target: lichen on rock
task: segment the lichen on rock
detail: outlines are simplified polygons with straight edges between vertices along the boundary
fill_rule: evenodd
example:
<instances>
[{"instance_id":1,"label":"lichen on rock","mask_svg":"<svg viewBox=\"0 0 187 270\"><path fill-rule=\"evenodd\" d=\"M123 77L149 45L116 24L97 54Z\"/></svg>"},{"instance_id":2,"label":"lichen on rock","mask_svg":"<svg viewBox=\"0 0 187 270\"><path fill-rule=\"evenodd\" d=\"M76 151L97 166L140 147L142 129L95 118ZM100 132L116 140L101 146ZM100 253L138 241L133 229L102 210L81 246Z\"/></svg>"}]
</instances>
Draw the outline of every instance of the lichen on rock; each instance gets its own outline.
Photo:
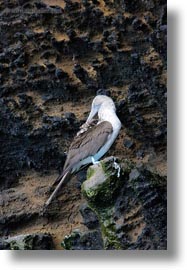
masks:
<instances>
[{"instance_id":1,"label":"lichen on rock","mask_svg":"<svg viewBox=\"0 0 187 270\"><path fill-rule=\"evenodd\" d=\"M105 227L110 228L109 232L119 239L121 248L126 249L161 249L166 247L166 198L165 177L166 173L167 95L167 2L162 0L129 0L103 1L91 0L61 1L43 0L23 1L1 1L0 19L3 23L0 32L0 142L0 192L0 236L3 240L8 236L37 232L51 232L55 240L55 249L60 249L61 240L78 226L82 233L88 228L88 232L94 230L101 230L101 224L105 222ZM130 178L122 175L118 178L105 176L104 181L97 190L90 188L90 198L81 196L80 186L86 178L83 171L73 177L51 208L49 215L41 216L41 210L50 193L50 189L63 167L68 149L80 126L86 121L93 98L99 94L111 96L115 103L117 114L123 126L115 143L108 154L118 156L122 167L121 172L125 171L122 159L126 158L135 163ZM82 221L79 210L82 203L86 203L87 207ZM153 170L137 167L141 162ZM8 248L8 244L0 242L0 248ZM89 168L87 180L95 171ZM103 221L100 217L100 226L97 221L99 216L103 217ZM140 175L135 178L135 171ZM77 186L77 178L81 179ZM22 10L27 12L16 12Z\"/></svg>"},{"instance_id":2,"label":"lichen on rock","mask_svg":"<svg viewBox=\"0 0 187 270\"><path fill-rule=\"evenodd\" d=\"M82 191L83 193L90 203L98 204L107 205L107 206L111 204L115 198L116 194L119 189L121 185L121 177L118 177L114 164L115 161L113 157L101 161L99 164L97 164L90 166L87 172L87 180L83 183L82 187Z\"/></svg>"},{"instance_id":3,"label":"lichen on rock","mask_svg":"<svg viewBox=\"0 0 187 270\"><path fill-rule=\"evenodd\" d=\"M1 246L4 247L6 248L4 249L15 250L50 250L54 249L54 246L52 238L50 234L44 233L39 233L37 234L33 234L19 235L12 237L7 238L9 239L2 239L1 242Z\"/></svg>"},{"instance_id":4,"label":"lichen on rock","mask_svg":"<svg viewBox=\"0 0 187 270\"><path fill-rule=\"evenodd\" d=\"M100 231L96 230L92 230L92 231L85 232L75 231L71 234L66 236L61 244L64 249L69 250L98 250L103 249L103 244L101 236Z\"/></svg>"},{"instance_id":5,"label":"lichen on rock","mask_svg":"<svg viewBox=\"0 0 187 270\"><path fill-rule=\"evenodd\" d=\"M117 236L115 227L115 223L113 219L115 210L114 205L116 198L119 193L120 188L123 184L122 181L125 181L125 173L127 177L128 176L127 172L129 172L129 166L126 166L126 171L122 170L120 177L118 177L118 172L115 167L115 157L110 157L103 160L98 164L93 165L88 168L87 175L87 179L82 185L82 192L88 201L88 205L92 211L94 211L99 220L102 238L104 249L122 249L120 242ZM72 240L72 238L77 240L77 233L72 232L74 233L63 240L63 247L69 248L69 244Z\"/></svg>"},{"instance_id":6,"label":"lichen on rock","mask_svg":"<svg viewBox=\"0 0 187 270\"><path fill-rule=\"evenodd\" d=\"M82 190L90 206L96 213L98 217L101 226L101 230L105 249L122 249L121 245L116 233L115 224L113 217L114 217L114 203L119 193L120 187L124 186L123 185L123 181L125 181L128 176L129 168L129 163L127 167L126 165L126 170L121 171L120 177L118 177L118 171L117 171L114 163L116 158L110 157L101 161L99 164L90 166L88 170L87 179L82 186Z\"/></svg>"},{"instance_id":7,"label":"lichen on rock","mask_svg":"<svg viewBox=\"0 0 187 270\"><path fill-rule=\"evenodd\" d=\"M93 231L97 231L98 241L103 243L103 249L113 249L117 250L124 249L166 249L167 245L166 202L166 178L161 176L156 173L151 171L143 165L137 166L127 159L120 161L121 172L119 178L114 165L114 158L111 157L101 160L99 164L93 165L88 168L86 181L82 185L82 193L87 201L87 205L81 208L81 213L83 217L84 223L88 228L87 235L91 236ZM66 237L63 242L64 249L72 249L76 247L87 249L87 245L83 245L83 233L76 231ZM94 243L91 248L94 249ZM99 224L97 223L98 218Z\"/></svg>"}]
</instances>

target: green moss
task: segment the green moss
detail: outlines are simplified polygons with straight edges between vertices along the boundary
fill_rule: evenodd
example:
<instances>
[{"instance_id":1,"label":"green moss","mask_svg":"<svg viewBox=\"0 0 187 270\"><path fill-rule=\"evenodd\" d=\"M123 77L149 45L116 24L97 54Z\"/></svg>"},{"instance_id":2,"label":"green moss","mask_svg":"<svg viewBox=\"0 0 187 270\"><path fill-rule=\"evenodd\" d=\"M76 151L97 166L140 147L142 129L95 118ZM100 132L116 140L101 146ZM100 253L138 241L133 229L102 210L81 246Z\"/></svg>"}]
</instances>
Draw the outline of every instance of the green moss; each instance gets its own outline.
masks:
<instances>
[{"instance_id":1,"label":"green moss","mask_svg":"<svg viewBox=\"0 0 187 270\"><path fill-rule=\"evenodd\" d=\"M74 248L72 248L75 242L76 241L80 238L80 234L79 233L74 231L71 235L69 235L65 236L65 237L62 243L61 244L62 247L67 250L71 250Z\"/></svg>"},{"instance_id":2,"label":"green moss","mask_svg":"<svg viewBox=\"0 0 187 270\"><path fill-rule=\"evenodd\" d=\"M107 162L101 161L100 163L104 172L107 177L111 177L109 176L113 175L112 168L111 169L111 164Z\"/></svg>"},{"instance_id":3,"label":"green moss","mask_svg":"<svg viewBox=\"0 0 187 270\"><path fill-rule=\"evenodd\" d=\"M117 193L118 193L118 191L121 186L121 179L116 176L113 172L103 167L106 165L102 164L102 167L105 174L106 179L102 183L95 186L89 188L85 188L85 184L83 182L82 188L82 192L83 194L89 202L95 203L95 204L104 206L105 205L109 205L113 203ZM94 170L93 168L90 172L89 170L88 177L89 177L87 181L89 181L91 177L94 177Z\"/></svg>"},{"instance_id":4,"label":"green moss","mask_svg":"<svg viewBox=\"0 0 187 270\"><path fill-rule=\"evenodd\" d=\"M13 250L19 250L24 249L19 246L21 245L18 245L18 243L16 241L12 241L11 243L10 241L10 249Z\"/></svg>"},{"instance_id":5,"label":"green moss","mask_svg":"<svg viewBox=\"0 0 187 270\"><path fill-rule=\"evenodd\" d=\"M91 166L90 166L87 171L87 179L89 179L94 175L95 171L93 167Z\"/></svg>"},{"instance_id":6,"label":"green moss","mask_svg":"<svg viewBox=\"0 0 187 270\"><path fill-rule=\"evenodd\" d=\"M10 246L11 250L32 250L33 248L33 236L31 235L30 235L26 236L26 237L15 240L13 240L10 242Z\"/></svg>"},{"instance_id":7,"label":"green moss","mask_svg":"<svg viewBox=\"0 0 187 270\"><path fill-rule=\"evenodd\" d=\"M83 188L83 190L82 190L85 197L89 200L95 197L97 193L97 190L91 188L86 190Z\"/></svg>"},{"instance_id":8,"label":"green moss","mask_svg":"<svg viewBox=\"0 0 187 270\"><path fill-rule=\"evenodd\" d=\"M29 235L25 237L24 242L24 249L27 250L32 250L34 245L34 240L35 236L33 235Z\"/></svg>"},{"instance_id":9,"label":"green moss","mask_svg":"<svg viewBox=\"0 0 187 270\"><path fill-rule=\"evenodd\" d=\"M112 204L117 190L118 190L120 186L120 182L119 179L115 179L110 177L103 183L99 185L95 188L90 188L86 190L83 188L83 193L85 197L86 197L88 201L95 202L95 203L101 205L99 204L105 205Z\"/></svg>"},{"instance_id":10,"label":"green moss","mask_svg":"<svg viewBox=\"0 0 187 270\"><path fill-rule=\"evenodd\" d=\"M100 162L101 175L97 172L101 178L103 172L103 181L100 182L96 180L98 176L96 173L97 168L90 167L87 174L87 181L95 181L95 185L88 185L83 183L82 188L82 192L88 202L89 206L96 214L98 218L100 225L105 249L114 249L118 250L122 248L116 229L116 224L114 218L114 205L120 189L124 185L124 181L129 178L129 173L133 167L132 163L125 160L122 162L120 177L117 177L117 172L113 165L113 160L109 159L108 160L104 160Z\"/></svg>"},{"instance_id":11,"label":"green moss","mask_svg":"<svg viewBox=\"0 0 187 270\"><path fill-rule=\"evenodd\" d=\"M101 231L105 249L115 249L119 250L122 249L121 246L120 242L117 236L115 224L114 219L113 221L114 208L113 206L109 207L104 207L106 208L100 207L94 207L96 206L92 204L92 206L90 206L94 212L95 212L98 217L101 228Z\"/></svg>"}]
</instances>

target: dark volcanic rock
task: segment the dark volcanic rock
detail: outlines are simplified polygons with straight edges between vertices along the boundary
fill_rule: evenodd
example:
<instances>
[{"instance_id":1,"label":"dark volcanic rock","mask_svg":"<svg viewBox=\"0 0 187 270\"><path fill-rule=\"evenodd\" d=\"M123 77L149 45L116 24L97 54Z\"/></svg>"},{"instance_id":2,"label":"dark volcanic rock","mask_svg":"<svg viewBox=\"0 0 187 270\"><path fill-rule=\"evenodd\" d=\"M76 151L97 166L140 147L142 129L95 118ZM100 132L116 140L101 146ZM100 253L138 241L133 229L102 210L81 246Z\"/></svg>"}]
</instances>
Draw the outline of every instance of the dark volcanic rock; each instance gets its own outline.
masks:
<instances>
[{"instance_id":1,"label":"dark volcanic rock","mask_svg":"<svg viewBox=\"0 0 187 270\"><path fill-rule=\"evenodd\" d=\"M87 85L88 88L92 88L92 89L96 88L97 84L88 74L88 72L83 68L82 68L80 64L76 64L74 67L73 71L76 76L82 83Z\"/></svg>"},{"instance_id":2,"label":"dark volcanic rock","mask_svg":"<svg viewBox=\"0 0 187 270\"><path fill-rule=\"evenodd\" d=\"M103 249L103 244L101 234L99 231L95 230L91 231L82 233L77 231L68 236L63 240L62 245L65 249L70 250L99 250Z\"/></svg>"},{"instance_id":3,"label":"dark volcanic rock","mask_svg":"<svg viewBox=\"0 0 187 270\"><path fill-rule=\"evenodd\" d=\"M6 233L8 228L13 228L17 226L20 226L18 225L24 223L26 224L32 220L33 220L38 217L38 213L34 212L25 213L24 211L16 212L15 213L11 211L8 215L4 216L2 215L0 219L0 223L1 233ZM8 206L9 202L9 201L4 200L4 204ZM19 199L21 198L17 198L17 200Z\"/></svg>"},{"instance_id":4,"label":"dark volcanic rock","mask_svg":"<svg viewBox=\"0 0 187 270\"><path fill-rule=\"evenodd\" d=\"M10 244L2 240L0 240L0 250L9 250L10 248Z\"/></svg>"},{"instance_id":5,"label":"dark volcanic rock","mask_svg":"<svg viewBox=\"0 0 187 270\"><path fill-rule=\"evenodd\" d=\"M85 84L89 81L89 77L87 71L83 68L79 65L81 64L76 64L74 67L73 72L74 70L74 73L78 79L80 79L83 84Z\"/></svg>"},{"instance_id":6,"label":"dark volcanic rock","mask_svg":"<svg viewBox=\"0 0 187 270\"><path fill-rule=\"evenodd\" d=\"M98 217L101 228L102 236L104 244L104 249L167 249L167 194L166 190L167 186L166 178L152 172L143 167L136 167L127 160L121 165L122 169L120 173L120 177L117 176L118 172L113 164L112 159L107 158L101 161L101 165L94 165L89 168L87 174L87 179L82 186L82 190L90 206L94 211ZM82 211L83 217L85 217L85 212Z\"/></svg>"},{"instance_id":7,"label":"dark volcanic rock","mask_svg":"<svg viewBox=\"0 0 187 270\"><path fill-rule=\"evenodd\" d=\"M97 95L105 95L110 97L111 95L111 94L110 90L104 89L100 89L97 91Z\"/></svg>"},{"instance_id":8,"label":"dark volcanic rock","mask_svg":"<svg viewBox=\"0 0 187 270\"><path fill-rule=\"evenodd\" d=\"M126 139L124 141L124 146L128 148L132 148L134 144L132 140Z\"/></svg>"},{"instance_id":9,"label":"dark volcanic rock","mask_svg":"<svg viewBox=\"0 0 187 270\"><path fill-rule=\"evenodd\" d=\"M97 215L93 212L93 211L88 205L84 204L83 206L82 204L80 211L83 218L84 224L86 226L90 229L96 229L94 228L98 227L99 223Z\"/></svg>"},{"instance_id":10,"label":"dark volcanic rock","mask_svg":"<svg viewBox=\"0 0 187 270\"><path fill-rule=\"evenodd\" d=\"M50 234L44 234L40 233L40 234L23 235L19 235L14 237L11 237L7 239L1 240L0 244L2 248L2 249L17 250L50 250L54 249L54 246L52 238Z\"/></svg>"},{"instance_id":11,"label":"dark volcanic rock","mask_svg":"<svg viewBox=\"0 0 187 270\"><path fill-rule=\"evenodd\" d=\"M1 25L0 38L0 154L0 190L6 195L0 198L1 215L0 222L2 237L11 234L16 236L20 223L27 233L32 219L42 227L43 219L40 220L39 209L46 198L51 182L62 169L68 148L80 125L84 123L89 112L92 99L97 94L112 96L116 104L117 112L123 126L118 140L111 149L111 155L119 155L120 160L127 158L137 163L144 162L149 167L149 156L154 156L152 163L155 171L164 171L166 147L167 123L166 105L167 101L166 85L167 51L167 6L165 0L130 0L102 1L92 0L72 1L68 0L49 5L40 0L34 1L1 1L0 14ZM107 220L103 226L106 230L102 235L109 233L108 240L102 238L97 222L101 213L96 209L97 218L90 207L81 208L83 222L87 227L87 231L80 231L72 248L87 249L115 248L114 242L117 238L116 248L131 249L160 249L166 247L166 234L164 219L158 220L159 213L165 217L165 189L149 183L155 176L147 168L141 169L135 165L140 177L134 178L137 172L133 171L129 180L129 171L120 182L110 182L116 193L101 191L98 201L106 200L104 204L104 216ZM79 210L80 194L80 187L85 179L85 170L77 175L78 180L72 188L71 183L60 197L53 217L58 217L61 224L67 223L75 227L77 223L66 218L70 213L74 217ZM47 230L59 235L59 230L54 229L54 220L48 222ZM109 202L113 205L116 215L106 207ZM9 244L0 242L1 248L8 248ZM152 218L155 224L149 223ZM17 12L21 8L24 12ZM110 232L114 229L115 235Z\"/></svg>"},{"instance_id":12,"label":"dark volcanic rock","mask_svg":"<svg viewBox=\"0 0 187 270\"><path fill-rule=\"evenodd\" d=\"M58 67L55 71L55 75L58 79L67 78L68 76L68 74L61 69L58 69Z\"/></svg>"},{"instance_id":13,"label":"dark volcanic rock","mask_svg":"<svg viewBox=\"0 0 187 270\"><path fill-rule=\"evenodd\" d=\"M166 90L165 86L161 85L153 84L149 87L143 83L136 86L132 84L129 88L127 98L125 102L119 104L118 110L118 114L122 120L126 120L123 122L126 127L128 127L129 133L134 137L141 140L154 145L160 145L158 144L166 145L166 136L167 134L165 105L166 99L163 94ZM154 111L160 111L160 122L157 117L149 117L149 112Z\"/></svg>"}]
</instances>

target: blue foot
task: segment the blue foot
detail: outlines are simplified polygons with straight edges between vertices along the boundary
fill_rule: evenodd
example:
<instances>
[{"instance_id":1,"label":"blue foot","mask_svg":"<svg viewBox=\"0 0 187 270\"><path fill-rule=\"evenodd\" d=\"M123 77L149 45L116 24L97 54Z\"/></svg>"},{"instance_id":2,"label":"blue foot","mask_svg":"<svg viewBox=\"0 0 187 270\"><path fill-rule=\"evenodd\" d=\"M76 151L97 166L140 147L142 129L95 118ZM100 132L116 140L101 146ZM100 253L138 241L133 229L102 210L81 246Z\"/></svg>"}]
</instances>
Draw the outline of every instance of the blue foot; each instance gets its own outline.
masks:
<instances>
[{"instance_id":1,"label":"blue foot","mask_svg":"<svg viewBox=\"0 0 187 270\"><path fill-rule=\"evenodd\" d=\"M92 160L93 165L101 163L99 161L95 161L94 157L92 156L91 160Z\"/></svg>"}]
</instances>

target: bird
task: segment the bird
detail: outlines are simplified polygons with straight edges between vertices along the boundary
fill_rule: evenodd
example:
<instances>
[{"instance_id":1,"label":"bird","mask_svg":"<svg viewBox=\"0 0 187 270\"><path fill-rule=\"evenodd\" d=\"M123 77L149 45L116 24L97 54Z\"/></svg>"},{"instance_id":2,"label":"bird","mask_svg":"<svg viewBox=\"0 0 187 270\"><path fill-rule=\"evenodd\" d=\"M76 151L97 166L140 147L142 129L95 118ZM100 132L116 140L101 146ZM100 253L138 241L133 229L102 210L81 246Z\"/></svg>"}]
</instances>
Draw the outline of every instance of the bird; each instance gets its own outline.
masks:
<instances>
[{"instance_id":1,"label":"bird","mask_svg":"<svg viewBox=\"0 0 187 270\"><path fill-rule=\"evenodd\" d=\"M92 102L91 110L87 119L85 123L81 126L79 131L76 135L71 144L68 151L66 160L63 169L62 174L56 179L54 183L58 183L56 187L51 195L45 204L46 208L56 196L62 185L66 184L73 174L77 172L82 168L92 163L95 164L99 163L99 161L108 151L114 142L118 135L120 131L121 127L121 123L119 119L116 114L116 108L112 98L105 95L96 95ZM94 118L98 114L98 120L96 124Z\"/></svg>"}]
</instances>

